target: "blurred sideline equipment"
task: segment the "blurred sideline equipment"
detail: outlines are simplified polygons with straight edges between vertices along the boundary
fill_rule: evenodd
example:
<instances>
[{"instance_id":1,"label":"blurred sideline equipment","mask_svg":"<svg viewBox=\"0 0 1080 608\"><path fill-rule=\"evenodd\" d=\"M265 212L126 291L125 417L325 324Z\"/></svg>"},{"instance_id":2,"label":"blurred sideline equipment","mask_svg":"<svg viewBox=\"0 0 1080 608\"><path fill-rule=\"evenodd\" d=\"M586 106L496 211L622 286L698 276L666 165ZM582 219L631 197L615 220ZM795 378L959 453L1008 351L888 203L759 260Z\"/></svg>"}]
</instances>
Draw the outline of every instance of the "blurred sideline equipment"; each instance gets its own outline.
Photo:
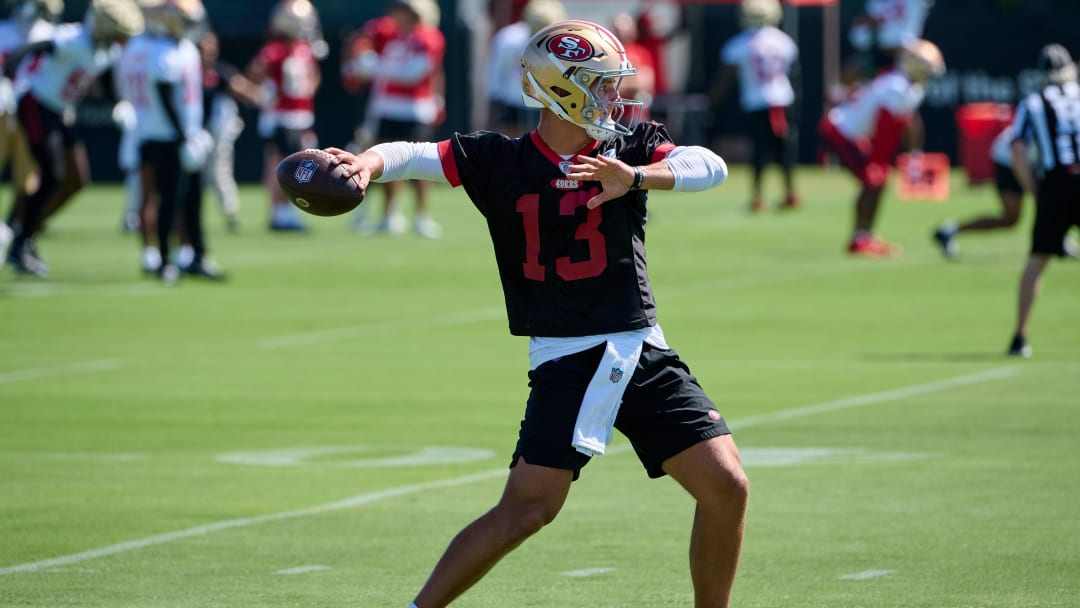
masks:
<instances>
[{"instance_id":1,"label":"blurred sideline equipment","mask_svg":"<svg viewBox=\"0 0 1080 608\"><path fill-rule=\"evenodd\" d=\"M310 214L320 216L335 216L354 210L363 200L365 192L360 187L358 177L354 174L348 181L340 177L340 165L335 165L331 154L319 149L306 149L289 155L276 167L276 177L281 188L291 203L301 210Z\"/></svg>"},{"instance_id":2,"label":"blurred sideline equipment","mask_svg":"<svg viewBox=\"0 0 1080 608\"><path fill-rule=\"evenodd\" d=\"M897 198L907 201L928 201L943 202L948 199L950 188L949 178L950 164L948 156L942 153L903 153L897 159L898 179L896 183Z\"/></svg>"}]
</instances>

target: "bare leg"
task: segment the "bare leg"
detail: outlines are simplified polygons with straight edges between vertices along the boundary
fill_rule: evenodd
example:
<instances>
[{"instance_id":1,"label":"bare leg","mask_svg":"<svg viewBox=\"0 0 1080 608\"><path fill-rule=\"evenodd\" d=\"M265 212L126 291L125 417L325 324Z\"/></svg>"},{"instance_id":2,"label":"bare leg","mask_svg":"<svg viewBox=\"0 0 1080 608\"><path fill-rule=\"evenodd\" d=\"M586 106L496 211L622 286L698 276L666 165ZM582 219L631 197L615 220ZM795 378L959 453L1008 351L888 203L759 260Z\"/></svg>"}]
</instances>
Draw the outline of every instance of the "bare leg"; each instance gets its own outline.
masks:
<instances>
[{"instance_id":1,"label":"bare leg","mask_svg":"<svg viewBox=\"0 0 1080 608\"><path fill-rule=\"evenodd\" d=\"M1037 296L1041 289L1041 276L1049 262L1049 256L1036 254L1032 254L1028 259L1022 275L1019 287L1018 308L1018 315L1016 331L1016 335L1026 337L1031 313Z\"/></svg>"},{"instance_id":2,"label":"bare leg","mask_svg":"<svg viewBox=\"0 0 1080 608\"><path fill-rule=\"evenodd\" d=\"M697 502L690 544L690 570L695 592L695 608L728 608L742 544L749 490L749 483L742 469L739 455L731 435L725 435L701 442L664 462L664 470L680 483L694 498Z\"/></svg>"},{"instance_id":3,"label":"bare leg","mask_svg":"<svg viewBox=\"0 0 1080 608\"><path fill-rule=\"evenodd\" d=\"M503 494L496 506L466 527L453 539L414 601L420 608L443 608L477 582L504 556L555 518L565 501L572 481L572 471L531 465L519 458L517 465L512 468Z\"/></svg>"},{"instance_id":4,"label":"bare leg","mask_svg":"<svg viewBox=\"0 0 1080 608\"><path fill-rule=\"evenodd\" d=\"M976 218L958 226L956 232L973 231L979 231L1013 227L1018 223L1020 215L1023 197L1023 192L1000 191L999 195L1003 213L999 216L985 216Z\"/></svg>"},{"instance_id":5,"label":"bare leg","mask_svg":"<svg viewBox=\"0 0 1080 608\"><path fill-rule=\"evenodd\" d=\"M863 186L856 201L855 219L855 223L854 227L856 232L865 232L869 233L873 231L873 227L881 196L883 191L883 187L879 187Z\"/></svg>"}]
</instances>

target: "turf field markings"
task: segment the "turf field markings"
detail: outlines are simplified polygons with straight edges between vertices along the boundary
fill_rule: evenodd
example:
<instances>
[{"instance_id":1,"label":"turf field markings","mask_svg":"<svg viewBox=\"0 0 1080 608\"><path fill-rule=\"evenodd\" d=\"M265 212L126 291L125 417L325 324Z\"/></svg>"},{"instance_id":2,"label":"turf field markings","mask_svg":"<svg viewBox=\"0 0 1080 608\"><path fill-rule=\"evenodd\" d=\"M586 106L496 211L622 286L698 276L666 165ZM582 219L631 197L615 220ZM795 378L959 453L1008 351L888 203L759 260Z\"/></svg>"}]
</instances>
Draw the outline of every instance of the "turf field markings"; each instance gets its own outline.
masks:
<instances>
[{"instance_id":1,"label":"turf field markings","mask_svg":"<svg viewBox=\"0 0 1080 608\"><path fill-rule=\"evenodd\" d=\"M869 580L886 576L896 573L895 570L877 569L842 575L837 578L840 580Z\"/></svg>"},{"instance_id":2,"label":"turf field markings","mask_svg":"<svg viewBox=\"0 0 1080 608\"><path fill-rule=\"evenodd\" d=\"M735 421L730 426L735 430L772 422L782 422L814 415L865 406L943 391L955 388L980 384L986 382L1016 376L1020 370L1015 367L1003 367L907 387L851 397L757 416L753 416Z\"/></svg>"},{"instance_id":3,"label":"turf field markings","mask_svg":"<svg viewBox=\"0 0 1080 608\"><path fill-rule=\"evenodd\" d=\"M300 566L279 570L274 573L280 575L294 575L331 570L332 568L326 565L307 565L305 566Z\"/></svg>"},{"instance_id":4,"label":"turf field markings","mask_svg":"<svg viewBox=\"0 0 1080 608\"><path fill-rule=\"evenodd\" d=\"M482 308L455 312L451 314L385 321L367 324L347 326L272 336L257 340L257 346L266 349L271 349L295 346L322 344L359 338L389 335L413 331L421 331L460 326L501 319L506 315L503 308Z\"/></svg>"},{"instance_id":5,"label":"turf field markings","mask_svg":"<svg viewBox=\"0 0 1080 608\"><path fill-rule=\"evenodd\" d=\"M612 567L595 567L593 568L581 569L561 572L560 575L568 577L587 577L614 572L616 569Z\"/></svg>"},{"instance_id":6,"label":"turf field markings","mask_svg":"<svg viewBox=\"0 0 1080 608\"><path fill-rule=\"evenodd\" d=\"M40 571L118 554L137 549L154 546L183 539L203 536L221 531L269 522L293 519L353 508L392 498L438 489L470 484L506 475L506 467L501 467L479 473L435 481L380 490L312 507L257 516L231 519L129 541L58 557L0 568L0 576L23 572Z\"/></svg>"},{"instance_id":7,"label":"turf field markings","mask_svg":"<svg viewBox=\"0 0 1080 608\"><path fill-rule=\"evenodd\" d=\"M133 550L262 523L292 519L352 508L402 496L438 489L466 485L506 475L506 469L501 467L479 473L418 484L396 487L358 495L338 501L307 508L216 522L176 531L160 534L58 557L0 568L0 576L23 572L33 572L118 554ZM918 385L812 405L728 423L733 428L741 428L773 422L777 422L934 392L1009 377L1019 372L1014 367L1005 367ZM629 452L629 446L612 446L608 454Z\"/></svg>"},{"instance_id":8,"label":"turf field markings","mask_svg":"<svg viewBox=\"0 0 1080 608\"><path fill-rule=\"evenodd\" d=\"M0 372L0 384L6 384L21 381L76 374L109 371L124 367L124 361L117 359L103 359L46 367L32 368L6 372Z\"/></svg>"}]
</instances>

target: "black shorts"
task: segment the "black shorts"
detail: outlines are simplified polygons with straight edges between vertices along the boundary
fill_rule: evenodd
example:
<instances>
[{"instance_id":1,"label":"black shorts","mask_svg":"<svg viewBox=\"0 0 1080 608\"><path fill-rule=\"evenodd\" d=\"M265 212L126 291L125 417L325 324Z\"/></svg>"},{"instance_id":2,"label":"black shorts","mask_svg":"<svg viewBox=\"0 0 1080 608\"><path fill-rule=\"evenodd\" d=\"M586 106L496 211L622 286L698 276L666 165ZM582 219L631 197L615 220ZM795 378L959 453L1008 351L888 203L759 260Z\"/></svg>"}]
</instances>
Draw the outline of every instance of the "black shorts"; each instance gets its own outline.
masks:
<instances>
[{"instance_id":1,"label":"black shorts","mask_svg":"<svg viewBox=\"0 0 1080 608\"><path fill-rule=\"evenodd\" d=\"M798 144L797 124L792 120L790 107L773 109L767 108L749 113L748 119L753 145L752 164L758 170L762 169L771 161L788 168L794 165ZM786 126L786 131L777 131L776 126Z\"/></svg>"},{"instance_id":2,"label":"black shorts","mask_svg":"<svg viewBox=\"0 0 1080 608\"><path fill-rule=\"evenodd\" d=\"M704 440L731 433L725 422L696 379L674 350L663 350L645 344L637 366L625 393L614 427L628 438L650 478L665 476L662 465L667 459ZM510 466L514 466L521 455L527 463L573 471L575 481L591 458L577 451L570 443L583 396L605 352L605 344L588 350L548 362L529 372L531 390L515 451Z\"/></svg>"},{"instance_id":3,"label":"black shorts","mask_svg":"<svg viewBox=\"0 0 1080 608\"><path fill-rule=\"evenodd\" d=\"M20 100L17 107L17 115L28 145L32 151L47 148L48 142L58 137L64 148L69 148L81 140L73 128L64 122L62 115L42 105L32 93L27 93Z\"/></svg>"},{"instance_id":4,"label":"black shorts","mask_svg":"<svg viewBox=\"0 0 1080 608\"><path fill-rule=\"evenodd\" d=\"M297 151L317 147L318 141L314 131L310 129L293 129L277 126L269 137L264 137L264 146L277 153L287 155Z\"/></svg>"},{"instance_id":5,"label":"black shorts","mask_svg":"<svg viewBox=\"0 0 1080 608\"><path fill-rule=\"evenodd\" d=\"M419 142L430 141L434 132L434 126L414 121L408 121L380 118L376 128L376 140L381 143L401 141L410 142Z\"/></svg>"},{"instance_id":6,"label":"black shorts","mask_svg":"<svg viewBox=\"0 0 1080 608\"><path fill-rule=\"evenodd\" d=\"M1080 226L1080 175L1071 175L1060 172L1050 172L1040 184L1037 199L1035 223L1033 227L1031 254L1065 256L1064 241L1066 234L1072 226Z\"/></svg>"},{"instance_id":7,"label":"black shorts","mask_svg":"<svg viewBox=\"0 0 1080 608\"><path fill-rule=\"evenodd\" d=\"M999 192L1004 192L1022 194L1024 190L1011 167L997 163L995 163L995 179L996 187Z\"/></svg>"}]
</instances>

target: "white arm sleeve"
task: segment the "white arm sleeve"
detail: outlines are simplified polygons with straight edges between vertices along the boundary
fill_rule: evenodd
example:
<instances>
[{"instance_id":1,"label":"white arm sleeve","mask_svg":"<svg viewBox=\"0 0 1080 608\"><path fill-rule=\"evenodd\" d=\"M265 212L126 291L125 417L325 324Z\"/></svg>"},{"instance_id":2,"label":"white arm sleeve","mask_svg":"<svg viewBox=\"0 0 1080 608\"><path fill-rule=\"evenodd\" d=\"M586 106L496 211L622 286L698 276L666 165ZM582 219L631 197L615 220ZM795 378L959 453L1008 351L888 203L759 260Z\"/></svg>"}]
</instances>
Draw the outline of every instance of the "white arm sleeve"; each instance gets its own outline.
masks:
<instances>
[{"instance_id":1,"label":"white arm sleeve","mask_svg":"<svg viewBox=\"0 0 1080 608\"><path fill-rule=\"evenodd\" d=\"M668 165L674 176L675 182L673 190L680 191L702 191L722 184L728 176L728 169L723 159L708 149L698 146L678 146L669 152L664 160Z\"/></svg>"},{"instance_id":2,"label":"white arm sleeve","mask_svg":"<svg viewBox=\"0 0 1080 608\"><path fill-rule=\"evenodd\" d=\"M377 154L383 159L384 167L382 175L373 181L380 183L410 179L419 179L449 184L444 172L438 150L438 144L433 142L393 142L375 145L368 150Z\"/></svg>"}]
</instances>

